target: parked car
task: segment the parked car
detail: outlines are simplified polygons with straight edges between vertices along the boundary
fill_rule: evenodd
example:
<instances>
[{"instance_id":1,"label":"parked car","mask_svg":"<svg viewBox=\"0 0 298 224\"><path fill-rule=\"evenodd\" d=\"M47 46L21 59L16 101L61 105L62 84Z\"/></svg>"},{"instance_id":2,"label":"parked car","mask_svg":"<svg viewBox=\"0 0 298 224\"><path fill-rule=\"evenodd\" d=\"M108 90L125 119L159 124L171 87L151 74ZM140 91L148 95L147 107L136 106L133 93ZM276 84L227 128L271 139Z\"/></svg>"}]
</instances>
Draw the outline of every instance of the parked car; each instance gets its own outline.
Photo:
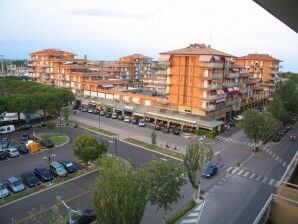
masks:
<instances>
[{"instance_id":1,"label":"parked car","mask_svg":"<svg viewBox=\"0 0 298 224\"><path fill-rule=\"evenodd\" d=\"M174 135L180 135L180 130L178 128L174 128L173 131L172 131Z\"/></svg>"},{"instance_id":2,"label":"parked car","mask_svg":"<svg viewBox=\"0 0 298 224\"><path fill-rule=\"evenodd\" d=\"M29 152L28 148L27 148L26 144L23 143L16 146L16 147L19 152L19 153L24 154Z\"/></svg>"},{"instance_id":3,"label":"parked car","mask_svg":"<svg viewBox=\"0 0 298 224\"><path fill-rule=\"evenodd\" d=\"M49 139L45 139L40 141L40 145L45 147L48 148L54 147L54 143L50 140Z\"/></svg>"},{"instance_id":4,"label":"parked car","mask_svg":"<svg viewBox=\"0 0 298 224\"><path fill-rule=\"evenodd\" d=\"M88 111L88 113L93 113L93 109L91 108L89 108Z\"/></svg>"},{"instance_id":5,"label":"parked car","mask_svg":"<svg viewBox=\"0 0 298 224\"><path fill-rule=\"evenodd\" d=\"M3 160L7 158L7 153L5 151L1 150L0 151L0 159Z\"/></svg>"},{"instance_id":6,"label":"parked car","mask_svg":"<svg viewBox=\"0 0 298 224\"><path fill-rule=\"evenodd\" d=\"M145 127L145 123L144 119L140 119L138 122L138 126L141 127Z\"/></svg>"},{"instance_id":7,"label":"parked car","mask_svg":"<svg viewBox=\"0 0 298 224\"><path fill-rule=\"evenodd\" d=\"M290 124L291 125L287 125L286 128L288 131L292 129L292 125Z\"/></svg>"},{"instance_id":8,"label":"parked car","mask_svg":"<svg viewBox=\"0 0 298 224\"><path fill-rule=\"evenodd\" d=\"M112 113L112 119L117 119L118 115L117 113Z\"/></svg>"},{"instance_id":9,"label":"parked car","mask_svg":"<svg viewBox=\"0 0 298 224\"><path fill-rule=\"evenodd\" d=\"M70 161L66 160L61 160L63 161L58 161L61 163L68 173L73 173L78 171L78 170L77 166Z\"/></svg>"},{"instance_id":10,"label":"parked car","mask_svg":"<svg viewBox=\"0 0 298 224\"><path fill-rule=\"evenodd\" d=\"M10 193L8 189L4 184L0 182L0 198L2 198L6 197L10 195Z\"/></svg>"},{"instance_id":11,"label":"parked car","mask_svg":"<svg viewBox=\"0 0 298 224\"><path fill-rule=\"evenodd\" d=\"M0 149L4 149L9 147L11 143L11 141L7 138L2 138L0 144Z\"/></svg>"},{"instance_id":12,"label":"parked car","mask_svg":"<svg viewBox=\"0 0 298 224\"><path fill-rule=\"evenodd\" d=\"M42 167L38 167L34 169L34 173L37 178L38 178L43 182L47 182L53 180L53 176L52 175L46 168Z\"/></svg>"},{"instance_id":13,"label":"parked car","mask_svg":"<svg viewBox=\"0 0 298 224\"><path fill-rule=\"evenodd\" d=\"M163 128L162 126L162 132L165 133L170 133L170 129L169 128L164 126Z\"/></svg>"},{"instance_id":14,"label":"parked car","mask_svg":"<svg viewBox=\"0 0 298 224\"><path fill-rule=\"evenodd\" d=\"M105 111L101 110L100 112L100 116L105 116Z\"/></svg>"},{"instance_id":15,"label":"parked car","mask_svg":"<svg viewBox=\"0 0 298 224\"><path fill-rule=\"evenodd\" d=\"M217 166L215 165L208 165L204 172L203 176L207 178L209 178L217 174L218 170Z\"/></svg>"},{"instance_id":16,"label":"parked car","mask_svg":"<svg viewBox=\"0 0 298 224\"><path fill-rule=\"evenodd\" d=\"M95 220L96 222L96 216L93 210L89 209L85 209L87 210L83 210L81 214L77 214L73 215L71 222L68 221L68 224L89 224L94 222Z\"/></svg>"},{"instance_id":17,"label":"parked car","mask_svg":"<svg viewBox=\"0 0 298 224\"><path fill-rule=\"evenodd\" d=\"M47 126L47 122L43 121L39 123L41 124L37 125L40 127L46 127Z\"/></svg>"},{"instance_id":18,"label":"parked car","mask_svg":"<svg viewBox=\"0 0 298 224\"><path fill-rule=\"evenodd\" d=\"M21 126L16 129L17 131L26 130L30 130L32 127L32 125L30 124L25 124Z\"/></svg>"},{"instance_id":19,"label":"parked car","mask_svg":"<svg viewBox=\"0 0 298 224\"><path fill-rule=\"evenodd\" d=\"M286 134L286 131L284 130L280 130L278 133L279 136L282 137Z\"/></svg>"},{"instance_id":20,"label":"parked car","mask_svg":"<svg viewBox=\"0 0 298 224\"><path fill-rule=\"evenodd\" d=\"M11 177L7 179L7 182L9 190L14 193L20 192L26 190L26 188L24 184L22 183L21 182L18 178L14 177Z\"/></svg>"},{"instance_id":21,"label":"parked car","mask_svg":"<svg viewBox=\"0 0 298 224\"><path fill-rule=\"evenodd\" d=\"M131 120L132 124L138 124L138 120L137 119L133 117Z\"/></svg>"},{"instance_id":22,"label":"parked car","mask_svg":"<svg viewBox=\"0 0 298 224\"><path fill-rule=\"evenodd\" d=\"M80 110L83 112L88 112L88 108L84 107Z\"/></svg>"},{"instance_id":23,"label":"parked car","mask_svg":"<svg viewBox=\"0 0 298 224\"><path fill-rule=\"evenodd\" d=\"M29 188L35 187L40 185L41 183L41 181L35 176L33 172L29 171L25 172L21 174L21 179L23 183L24 184Z\"/></svg>"},{"instance_id":24,"label":"parked car","mask_svg":"<svg viewBox=\"0 0 298 224\"><path fill-rule=\"evenodd\" d=\"M97 109L94 109L92 113L95 114L99 114L101 112Z\"/></svg>"},{"instance_id":25,"label":"parked car","mask_svg":"<svg viewBox=\"0 0 298 224\"><path fill-rule=\"evenodd\" d=\"M110 112L106 112L105 115L106 118L111 118L112 117L112 113Z\"/></svg>"},{"instance_id":26,"label":"parked car","mask_svg":"<svg viewBox=\"0 0 298 224\"><path fill-rule=\"evenodd\" d=\"M60 177L67 176L67 172L64 168L63 165L56 161L55 161L51 163L50 166L50 172L54 175Z\"/></svg>"},{"instance_id":27,"label":"parked car","mask_svg":"<svg viewBox=\"0 0 298 224\"><path fill-rule=\"evenodd\" d=\"M156 130L161 130L161 126L157 124L156 124L154 128Z\"/></svg>"},{"instance_id":28,"label":"parked car","mask_svg":"<svg viewBox=\"0 0 298 224\"><path fill-rule=\"evenodd\" d=\"M125 116L124 118L124 122L130 122L130 117L129 116Z\"/></svg>"},{"instance_id":29,"label":"parked car","mask_svg":"<svg viewBox=\"0 0 298 224\"><path fill-rule=\"evenodd\" d=\"M277 134L272 137L272 141L277 142L279 142L281 139L280 135Z\"/></svg>"},{"instance_id":30,"label":"parked car","mask_svg":"<svg viewBox=\"0 0 298 224\"><path fill-rule=\"evenodd\" d=\"M124 120L124 116L122 115L118 115L118 120Z\"/></svg>"},{"instance_id":31,"label":"parked car","mask_svg":"<svg viewBox=\"0 0 298 224\"><path fill-rule=\"evenodd\" d=\"M238 115L234 117L234 120L239 121L241 121L243 119L242 115Z\"/></svg>"},{"instance_id":32,"label":"parked car","mask_svg":"<svg viewBox=\"0 0 298 224\"><path fill-rule=\"evenodd\" d=\"M5 151L8 157L13 158L14 157L18 157L20 154L18 150L16 149L18 148L12 147L10 148L5 149Z\"/></svg>"},{"instance_id":33,"label":"parked car","mask_svg":"<svg viewBox=\"0 0 298 224\"><path fill-rule=\"evenodd\" d=\"M22 135L20 140L23 142L27 141L31 138L30 137L28 133L26 133Z\"/></svg>"}]
</instances>

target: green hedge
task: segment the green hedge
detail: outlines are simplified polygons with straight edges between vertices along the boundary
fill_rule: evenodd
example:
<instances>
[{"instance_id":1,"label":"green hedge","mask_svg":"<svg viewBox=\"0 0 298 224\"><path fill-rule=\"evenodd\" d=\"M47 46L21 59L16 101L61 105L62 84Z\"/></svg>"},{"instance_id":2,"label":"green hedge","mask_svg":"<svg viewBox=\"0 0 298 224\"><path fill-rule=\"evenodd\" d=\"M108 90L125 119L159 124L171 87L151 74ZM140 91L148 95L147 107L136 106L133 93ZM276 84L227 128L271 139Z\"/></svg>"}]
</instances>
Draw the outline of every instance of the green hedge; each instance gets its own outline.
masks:
<instances>
[{"instance_id":1,"label":"green hedge","mask_svg":"<svg viewBox=\"0 0 298 224\"><path fill-rule=\"evenodd\" d=\"M193 200L187 204L172 216L170 217L166 220L166 224L173 224L177 221L182 217L196 206L196 204Z\"/></svg>"},{"instance_id":2,"label":"green hedge","mask_svg":"<svg viewBox=\"0 0 298 224\"><path fill-rule=\"evenodd\" d=\"M197 135L202 136L206 136L208 138L212 138L212 139L216 137L217 136L217 132L213 130L212 131L205 129L198 129L197 131Z\"/></svg>"}]
</instances>

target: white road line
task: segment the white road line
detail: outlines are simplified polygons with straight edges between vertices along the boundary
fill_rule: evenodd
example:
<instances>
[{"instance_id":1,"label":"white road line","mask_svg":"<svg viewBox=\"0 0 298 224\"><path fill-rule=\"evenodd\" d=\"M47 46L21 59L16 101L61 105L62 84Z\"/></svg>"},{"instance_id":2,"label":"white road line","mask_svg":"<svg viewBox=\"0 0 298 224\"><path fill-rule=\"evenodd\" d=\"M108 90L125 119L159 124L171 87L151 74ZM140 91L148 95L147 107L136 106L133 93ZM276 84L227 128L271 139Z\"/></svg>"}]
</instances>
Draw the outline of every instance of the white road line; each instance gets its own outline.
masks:
<instances>
[{"instance_id":1,"label":"white road line","mask_svg":"<svg viewBox=\"0 0 298 224\"><path fill-rule=\"evenodd\" d=\"M272 186L275 186L272 184L276 181L272 178L271 178L268 184Z\"/></svg>"},{"instance_id":2,"label":"white road line","mask_svg":"<svg viewBox=\"0 0 298 224\"><path fill-rule=\"evenodd\" d=\"M262 181L263 183L267 183L266 182L268 179L268 177L264 177Z\"/></svg>"},{"instance_id":3,"label":"white road line","mask_svg":"<svg viewBox=\"0 0 298 224\"><path fill-rule=\"evenodd\" d=\"M268 153L270 151L267 147L266 152Z\"/></svg>"},{"instance_id":4,"label":"white road line","mask_svg":"<svg viewBox=\"0 0 298 224\"><path fill-rule=\"evenodd\" d=\"M235 174L239 169L240 168L235 168L232 172L232 174Z\"/></svg>"},{"instance_id":5,"label":"white road line","mask_svg":"<svg viewBox=\"0 0 298 224\"><path fill-rule=\"evenodd\" d=\"M226 172L230 172L233 168L234 170L234 167L230 167L226 169Z\"/></svg>"},{"instance_id":6,"label":"white road line","mask_svg":"<svg viewBox=\"0 0 298 224\"><path fill-rule=\"evenodd\" d=\"M189 220L184 220L180 223L183 224L196 223L197 223L197 219L187 219Z\"/></svg>"},{"instance_id":7,"label":"white road line","mask_svg":"<svg viewBox=\"0 0 298 224\"><path fill-rule=\"evenodd\" d=\"M201 213L199 212L194 212L192 213L191 213L187 216L190 217L196 217Z\"/></svg>"},{"instance_id":8,"label":"white road line","mask_svg":"<svg viewBox=\"0 0 298 224\"><path fill-rule=\"evenodd\" d=\"M269 153L270 157L271 156L273 152L271 150Z\"/></svg>"},{"instance_id":9,"label":"white road line","mask_svg":"<svg viewBox=\"0 0 298 224\"><path fill-rule=\"evenodd\" d=\"M248 176L250 172L248 171L242 176L247 177Z\"/></svg>"},{"instance_id":10,"label":"white road line","mask_svg":"<svg viewBox=\"0 0 298 224\"><path fill-rule=\"evenodd\" d=\"M256 176L256 174L254 173L252 173L249 178L250 179L254 179L252 178Z\"/></svg>"},{"instance_id":11,"label":"white road line","mask_svg":"<svg viewBox=\"0 0 298 224\"><path fill-rule=\"evenodd\" d=\"M279 163L282 163L284 161L281 159L279 159Z\"/></svg>"},{"instance_id":12,"label":"white road line","mask_svg":"<svg viewBox=\"0 0 298 224\"><path fill-rule=\"evenodd\" d=\"M258 178L257 176L256 181L259 181L262 177L262 175L258 175Z\"/></svg>"},{"instance_id":13,"label":"white road line","mask_svg":"<svg viewBox=\"0 0 298 224\"><path fill-rule=\"evenodd\" d=\"M280 181L276 181L275 187L278 187L280 185Z\"/></svg>"},{"instance_id":14,"label":"white road line","mask_svg":"<svg viewBox=\"0 0 298 224\"><path fill-rule=\"evenodd\" d=\"M233 140L229 138L227 139L226 140L226 141L231 142Z\"/></svg>"},{"instance_id":15,"label":"white road line","mask_svg":"<svg viewBox=\"0 0 298 224\"><path fill-rule=\"evenodd\" d=\"M281 165L285 167L287 163L286 162L282 162L284 163Z\"/></svg>"},{"instance_id":16,"label":"white road line","mask_svg":"<svg viewBox=\"0 0 298 224\"><path fill-rule=\"evenodd\" d=\"M239 173L238 171L237 175L241 175L244 171L245 170L239 170Z\"/></svg>"},{"instance_id":17,"label":"white road line","mask_svg":"<svg viewBox=\"0 0 298 224\"><path fill-rule=\"evenodd\" d=\"M279 156L276 156L275 160L277 160L275 161L279 160Z\"/></svg>"}]
</instances>

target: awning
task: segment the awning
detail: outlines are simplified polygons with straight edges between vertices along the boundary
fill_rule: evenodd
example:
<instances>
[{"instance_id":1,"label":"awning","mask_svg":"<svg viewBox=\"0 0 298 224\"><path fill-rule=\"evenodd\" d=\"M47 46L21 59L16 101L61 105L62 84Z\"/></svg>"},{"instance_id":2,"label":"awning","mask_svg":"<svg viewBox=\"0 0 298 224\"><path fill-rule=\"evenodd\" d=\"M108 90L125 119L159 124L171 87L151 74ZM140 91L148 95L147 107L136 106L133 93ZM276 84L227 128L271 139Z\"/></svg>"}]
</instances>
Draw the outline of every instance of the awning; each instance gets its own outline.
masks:
<instances>
[{"instance_id":1,"label":"awning","mask_svg":"<svg viewBox=\"0 0 298 224\"><path fill-rule=\"evenodd\" d=\"M113 88L115 86L113 85L102 85L103 88Z\"/></svg>"},{"instance_id":2,"label":"awning","mask_svg":"<svg viewBox=\"0 0 298 224\"><path fill-rule=\"evenodd\" d=\"M131 106L124 105L123 108L123 110L129 112L133 112L133 107Z\"/></svg>"},{"instance_id":3,"label":"awning","mask_svg":"<svg viewBox=\"0 0 298 224\"><path fill-rule=\"evenodd\" d=\"M199 61L202 62L210 62L212 57L211 55L200 55L199 57Z\"/></svg>"},{"instance_id":4,"label":"awning","mask_svg":"<svg viewBox=\"0 0 298 224\"><path fill-rule=\"evenodd\" d=\"M220 57L218 56L214 56L214 60L216 61L220 61Z\"/></svg>"},{"instance_id":5,"label":"awning","mask_svg":"<svg viewBox=\"0 0 298 224\"><path fill-rule=\"evenodd\" d=\"M234 91L239 91L239 87L233 87Z\"/></svg>"},{"instance_id":6,"label":"awning","mask_svg":"<svg viewBox=\"0 0 298 224\"><path fill-rule=\"evenodd\" d=\"M234 90L232 86L231 88L227 88L228 92L234 92Z\"/></svg>"}]
</instances>

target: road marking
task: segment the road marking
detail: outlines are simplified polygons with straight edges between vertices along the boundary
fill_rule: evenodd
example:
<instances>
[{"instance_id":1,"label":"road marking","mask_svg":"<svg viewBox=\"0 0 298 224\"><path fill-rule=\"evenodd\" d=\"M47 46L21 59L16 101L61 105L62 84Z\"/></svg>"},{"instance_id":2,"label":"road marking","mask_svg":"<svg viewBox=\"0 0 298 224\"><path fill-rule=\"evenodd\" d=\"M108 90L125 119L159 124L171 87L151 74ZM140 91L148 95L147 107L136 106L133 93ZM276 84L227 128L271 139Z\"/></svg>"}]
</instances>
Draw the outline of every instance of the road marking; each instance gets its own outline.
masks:
<instances>
[{"instance_id":1,"label":"road marking","mask_svg":"<svg viewBox=\"0 0 298 224\"><path fill-rule=\"evenodd\" d=\"M282 162L284 163L281 165L285 167L287 163L286 162Z\"/></svg>"},{"instance_id":2,"label":"road marking","mask_svg":"<svg viewBox=\"0 0 298 224\"><path fill-rule=\"evenodd\" d=\"M180 223L182 224L195 223L197 222L197 219L187 219L189 220L184 220Z\"/></svg>"},{"instance_id":3,"label":"road marking","mask_svg":"<svg viewBox=\"0 0 298 224\"><path fill-rule=\"evenodd\" d=\"M228 168L227 168L226 172L230 172L233 168L234 170L234 167L230 167Z\"/></svg>"},{"instance_id":4,"label":"road marking","mask_svg":"<svg viewBox=\"0 0 298 224\"><path fill-rule=\"evenodd\" d=\"M270 157L271 156L273 152L271 150L269 153Z\"/></svg>"},{"instance_id":5,"label":"road marking","mask_svg":"<svg viewBox=\"0 0 298 224\"><path fill-rule=\"evenodd\" d=\"M242 176L247 177L250 172L248 171Z\"/></svg>"},{"instance_id":6,"label":"road marking","mask_svg":"<svg viewBox=\"0 0 298 224\"><path fill-rule=\"evenodd\" d=\"M244 171L245 170L239 170L239 173L238 171L237 175L241 175Z\"/></svg>"},{"instance_id":7,"label":"road marking","mask_svg":"<svg viewBox=\"0 0 298 224\"><path fill-rule=\"evenodd\" d=\"M282 163L283 160L281 159L279 159L279 163Z\"/></svg>"},{"instance_id":8,"label":"road marking","mask_svg":"<svg viewBox=\"0 0 298 224\"><path fill-rule=\"evenodd\" d=\"M201 213L199 212L194 212L192 213L191 213L187 216L191 217L194 217L195 215L195 217L199 215Z\"/></svg>"},{"instance_id":9,"label":"road marking","mask_svg":"<svg viewBox=\"0 0 298 224\"><path fill-rule=\"evenodd\" d=\"M275 185L275 187L278 187L280 185L280 181L277 181Z\"/></svg>"},{"instance_id":10,"label":"road marking","mask_svg":"<svg viewBox=\"0 0 298 224\"><path fill-rule=\"evenodd\" d=\"M267 183L266 182L268 179L268 177L264 177L262 181L263 183Z\"/></svg>"},{"instance_id":11,"label":"road marking","mask_svg":"<svg viewBox=\"0 0 298 224\"><path fill-rule=\"evenodd\" d=\"M253 179L254 176L255 178L256 174L254 173L252 173L250 177L249 178L249 179Z\"/></svg>"},{"instance_id":12,"label":"road marking","mask_svg":"<svg viewBox=\"0 0 298 224\"><path fill-rule=\"evenodd\" d=\"M267 147L266 152L268 153L270 151Z\"/></svg>"},{"instance_id":13,"label":"road marking","mask_svg":"<svg viewBox=\"0 0 298 224\"><path fill-rule=\"evenodd\" d=\"M262 177L262 175L258 175L258 178L257 176L256 181L259 181Z\"/></svg>"},{"instance_id":14,"label":"road marking","mask_svg":"<svg viewBox=\"0 0 298 224\"><path fill-rule=\"evenodd\" d=\"M240 168L235 168L232 172L232 174L235 174L239 169Z\"/></svg>"},{"instance_id":15,"label":"road marking","mask_svg":"<svg viewBox=\"0 0 298 224\"><path fill-rule=\"evenodd\" d=\"M275 186L272 184L276 181L272 178L271 178L268 184L272 186Z\"/></svg>"},{"instance_id":16,"label":"road marking","mask_svg":"<svg viewBox=\"0 0 298 224\"><path fill-rule=\"evenodd\" d=\"M277 160L275 161L279 160L279 156L276 156L275 160Z\"/></svg>"}]
</instances>

